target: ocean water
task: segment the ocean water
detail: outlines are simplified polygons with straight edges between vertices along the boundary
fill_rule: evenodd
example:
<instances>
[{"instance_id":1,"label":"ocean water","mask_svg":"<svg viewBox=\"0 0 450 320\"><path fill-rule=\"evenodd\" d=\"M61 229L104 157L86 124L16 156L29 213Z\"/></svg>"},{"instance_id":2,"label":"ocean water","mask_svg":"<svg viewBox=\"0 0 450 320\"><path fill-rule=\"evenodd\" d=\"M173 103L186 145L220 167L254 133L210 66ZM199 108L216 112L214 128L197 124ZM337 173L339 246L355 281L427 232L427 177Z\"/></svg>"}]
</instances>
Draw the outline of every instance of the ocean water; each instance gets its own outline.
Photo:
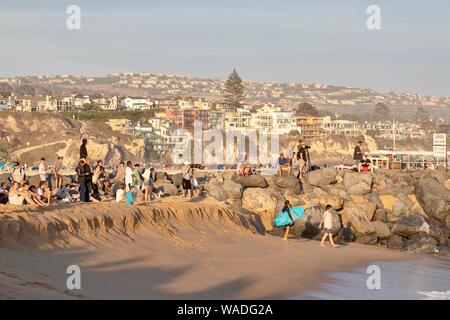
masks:
<instances>
[{"instance_id":1,"label":"ocean water","mask_svg":"<svg viewBox=\"0 0 450 320\"><path fill-rule=\"evenodd\" d=\"M328 274L329 281L318 284L313 288L301 293L292 299L323 299L346 300L391 300L395 299L404 300L450 300L450 255L443 256L421 256L414 260L409 261L387 262L373 262L363 267L359 267L347 272L339 272Z\"/></svg>"}]
</instances>

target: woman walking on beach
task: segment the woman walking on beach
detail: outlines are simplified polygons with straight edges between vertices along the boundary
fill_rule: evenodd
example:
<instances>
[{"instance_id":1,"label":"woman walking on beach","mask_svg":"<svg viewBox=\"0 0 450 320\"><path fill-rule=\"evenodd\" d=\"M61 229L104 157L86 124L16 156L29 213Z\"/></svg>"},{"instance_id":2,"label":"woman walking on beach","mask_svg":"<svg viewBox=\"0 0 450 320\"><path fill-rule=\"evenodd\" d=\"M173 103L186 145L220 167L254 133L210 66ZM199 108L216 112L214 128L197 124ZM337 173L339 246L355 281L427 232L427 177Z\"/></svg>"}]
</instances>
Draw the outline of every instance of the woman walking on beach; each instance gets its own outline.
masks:
<instances>
[{"instance_id":1,"label":"woman walking on beach","mask_svg":"<svg viewBox=\"0 0 450 320\"><path fill-rule=\"evenodd\" d=\"M290 229L294 224L294 221L291 215L291 213L290 211L292 208L290 204L289 200L286 200L283 209L282 207L282 212L287 212L290 219L291 219L292 223L285 227L284 230L284 235L283 240L286 241L288 240L288 236Z\"/></svg>"}]
</instances>

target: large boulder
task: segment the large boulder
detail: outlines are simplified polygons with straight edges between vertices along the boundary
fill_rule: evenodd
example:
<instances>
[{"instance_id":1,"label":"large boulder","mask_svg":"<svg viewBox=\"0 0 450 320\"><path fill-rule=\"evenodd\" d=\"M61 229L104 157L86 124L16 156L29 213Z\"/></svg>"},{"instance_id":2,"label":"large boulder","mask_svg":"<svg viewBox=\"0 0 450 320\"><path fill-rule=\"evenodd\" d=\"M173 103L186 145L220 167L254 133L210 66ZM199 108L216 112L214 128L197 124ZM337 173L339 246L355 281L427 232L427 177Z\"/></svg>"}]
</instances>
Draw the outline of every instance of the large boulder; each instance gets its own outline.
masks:
<instances>
[{"instance_id":1,"label":"large boulder","mask_svg":"<svg viewBox=\"0 0 450 320\"><path fill-rule=\"evenodd\" d=\"M242 185L230 180L228 180L223 183L223 190L225 193L228 199L242 199L243 187Z\"/></svg>"},{"instance_id":2,"label":"large boulder","mask_svg":"<svg viewBox=\"0 0 450 320\"><path fill-rule=\"evenodd\" d=\"M361 244L374 245L377 243L378 239L378 238L376 233L372 233L370 234L369 234L357 237L355 241L356 242Z\"/></svg>"},{"instance_id":3,"label":"large boulder","mask_svg":"<svg viewBox=\"0 0 450 320\"><path fill-rule=\"evenodd\" d=\"M439 251L435 239L426 233L422 232L420 232L411 237L411 238L407 243L407 249L409 252L418 253L431 254L438 253Z\"/></svg>"},{"instance_id":4,"label":"large boulder","mask_svg":"<svg viewBox=\"0 0 450 320\"><path fill-rule=\"evenodd\" d=\"M305 176L309 183L310 184L314 186L318 186L319 187L332 184L336 182L337 170L333 168L325 168L327 169L316 170L308 172Z\"/></svg>"},{"instance_id":5,"label":"large boulder","mask_svg":"<svg viewBox=\"0 0 450 320\"><path fill-rule=\"evenodd\" d=\"M242 209L247 210L254 213L257 213L260 219L266 230L269 230L273 229L273 220L277 212L277 201L271 197L267 189L259 188L248 188L244 190L242 201Z\"/></svg>"},{"instance_id":6,"label":"large boulder","mask_svg":"<svg viewBox=\"0 0 450 320\"><path fill-rule=\"evenodd\" d=\"M351 196L343 189L343 186L331 185L324 185L326 186L322 186L321 189L329 193L329 194L337 196L343 199L344 200L351 200Z\"/></svg>"},{"instance_id":7,"label":"large boulder","mask_svg":"<svg viewBox=\"0 0 450 320\"><path fill-rule=\"evenodd\" d=\"M380 221L386 223L388 222L387 213L385 209L377 209L374 215L374 218L372 218L376 221Z\"/></svg>"},{"instance_id":8,"label":"large boulder","mask_svg":"<svg viewBox=\"0 0 450 320\"><path fill-rule=\"evenodd\" d=\"M450 214L450 190L444 187L444 185L434 178L427 177L419 180L416 185L416 190L415 192L417 199L427 215L436 219L441 222L445 223L447 218Z\"/></svg>"},{"instance_id":9,"label":"large boulder","mask_svg":"<svg viewBox=\"0 0 450 320\"><path fill-rule=\"evenodd\" d=\"M377 193L376 192L372 192L366 195L366 199L370 202L375 204L376 205L378 209L384 209L384 207Z\"/></svg>"},{"instance_id":10,"label":"large boulder","mask_svg":"<svg viewBox=\"0 0 450 320\"><path fill-rule=\"evenodd\" d=\"M409 238L416 234L420 232L430 233L430 226L425 220L423 216L415 214L406 216L400 218L394 226L392 230L395 234Z\"/></svg>"},{"instance_id":11,"label":"large boulder","mask_svg":"<svg viewBox=\"0 0 450 320\"><path fill-rule=\"evenodd\" d=\"M404 245L404 241L402 237L398 235L394 234L391 234L391 235L381 243L385 244L388 248L393 249L402 249Z\"/></svg>"},{"instance_id":12,"label":"large boulder","mask_svg":"<svg viewBox=\"0 0 450 320\"><path fill-rule=\"evenodd\" d=\"M207 184L205 184L205 190L207 191L208 195L214 198L219 201L224 201L228 199L228 197L224 189L224 186L214 178L210 180L209 180Z\"/></svg>"},{"instance_id":13,"label":"large boulder","mask_svg":"<svg viewBox=\"0 0 450 320\"><path fill-rule=\"evenodd\" d=\"M320 205L325 209L327 205L331 205L334 210L338 210L342 209L344 202L342 198L337 195L330 194L319 188L315 188L313 192L316 195Z\"/></svg>"},{"instance_id":14,"label":"large boulder","mask_svg":"<svg viewBox=\"0 0 450 320\"><path fill-rule=\"evenodd\" d=\"M372 185L373 181L371 174L364 174L353 172L345 172L343 179L345 190L351 195L364 195L370 193L372 189Z\"/></svg>"},{"instance_id":15,"label":"large boulder","mask_svg":"<svg viewBox=\"0 0 450 320\"><path fill-rule=\"evenodd\" d=\"M269 212L273 215L275 210L277 206L277 201L271 197L267 189L263 188L246 188L243 193L242 202L242 207L248 210L256 212Z\"/></svg>"},{"instance_id":16,"label":"large boulder","mask_svg":"<svg viewBox=\"0 0 450 320\"><path fill-rule=\"evenodd\" d=\"M275 184L279 187L283 188L288 189L294 193L297 194L301 193L302 189L301 185L299 181L296 177L292 176L277 176L275 179Z\"/></svg>"},{"instance_id":17,"label":"large boulder","mask_svg":"<svg viewBox=\"0 0 450 320\"><path fill-rule=\"evenodd\" d=\"M317 207L313 207L305 210L304 216L297 220L291 232L298 237L303 238L313 239L320 240L324 234L324 230L319 228L320 223L322 216L324 212L323 208ZM332 222L333 226L332 229L333 237L337 235L342 226L339 216L336 212L332 211Z\"/></svg>"},{"instance_id":18,"label":"large boulder","mask_svg":"<svg viewBox=\"0 0 450 320\"><path fill-rule=\"evenodd\" d=\"M442 245L444 245L448 243L449 231L446 227L445 225L434 219L430 219L429 218L428 223L430 227L430 231L429 234L436 240L437 244Z\"/></svg>"},{"instance_id":19,"label":"large boulder","mask_svg":"<svg viewBox=\"0 0 450 320\"><path fill-rule=\"evenodd\" d=\"M342 211L342 218L344 227L350 228L357 238L367 235L375 233L375 228L371 221L371 216L373 217L376 207L374 204L370 209L366 207L362 207L362 202L349 201L351 202L346 202Z\"/></svg>"},{"instance_id":20,"label":"large boulder","mask_svg":"<svg viewBox=\"0 0 450 320\"><path fill-rule=\"evenodd\" d=\"M379 239L383 239L388 238L391 234L390 228L389 228L388 224L380 221L373 221L372 224L374 225L375 231L376 234Z\"/></svg>"},{"instance_id":21,"label":"large boulder","mask_svg":"<svg viewBox=\"0 0 450 320\"><path fill-rule=\"evenodd\" d=\"M242 186L246 188L251 187L255 187L264 188L268 187L268 183L267 182L263 176L259 175L242 176L232 175L231 180L242 185Z\"/></svg>"},{"instance_id":22,"label":"large boulder","mask_svg":"<svg viewBox=\"0 0 450 320\"><path fill-rule=\"evenodd\" d=\"M373 220L374 215L377 209L377 208L376 204L369 201L366 197L362 196L352 195L350 201L346 201L344 207L355 207L366 215L369 220Z\"/></svg>"}]
</instances>

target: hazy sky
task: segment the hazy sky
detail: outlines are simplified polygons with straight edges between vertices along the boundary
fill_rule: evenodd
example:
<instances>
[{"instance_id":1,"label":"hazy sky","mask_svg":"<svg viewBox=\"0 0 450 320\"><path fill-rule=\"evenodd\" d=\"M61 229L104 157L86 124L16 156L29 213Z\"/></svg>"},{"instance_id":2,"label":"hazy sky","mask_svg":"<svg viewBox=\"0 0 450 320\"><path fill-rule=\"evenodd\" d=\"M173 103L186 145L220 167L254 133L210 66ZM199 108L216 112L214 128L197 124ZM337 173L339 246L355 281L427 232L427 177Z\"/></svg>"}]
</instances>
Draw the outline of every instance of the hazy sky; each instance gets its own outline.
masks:
<instances>
[{"instance_id":1,"label":"hazy sky","mask_svg":"<svg viewBox=\"0 0 450 320\"><path fill-rule=\"evenodd\" d=\"M314 82L363 87L378 90L443 95L450 95L450 0L418 1L414 0L380 1L353 0L267 1L261 0L191 1L93 1L69 0L40 1L0 0L0 76L48 74L66 74L104 75L114 71L150 71L225 78L235 66L244 79L289 82ZM369 31L366 26L366 9L371 3L381 7L382 31ZM71 3L81 7L81 30L71 31L66 28L66 9Z\"/></svg>"}]
</instances>

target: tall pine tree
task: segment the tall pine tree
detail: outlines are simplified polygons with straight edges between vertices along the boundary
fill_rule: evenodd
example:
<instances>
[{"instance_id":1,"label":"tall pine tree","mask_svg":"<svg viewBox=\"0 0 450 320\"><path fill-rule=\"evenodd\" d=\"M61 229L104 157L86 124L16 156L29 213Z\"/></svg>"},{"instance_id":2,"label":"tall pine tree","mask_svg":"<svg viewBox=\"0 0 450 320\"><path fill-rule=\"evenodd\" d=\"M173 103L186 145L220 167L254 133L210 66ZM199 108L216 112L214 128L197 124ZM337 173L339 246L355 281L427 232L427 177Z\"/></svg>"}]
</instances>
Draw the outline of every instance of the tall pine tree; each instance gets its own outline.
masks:
<instances>
[{"instance_id":1,"label":"tall pine tree","mask_svg":"<svg viewBox=\"0 0 450 320\"><path fill-rule=\"evenodd\" d=\"M242 80L236 70L235 68L230 75L225 83L224 96L224 102L228 108L234 110L242 106L242 102L244 99L244 86Z\"/></svg>"}]
</instances>

